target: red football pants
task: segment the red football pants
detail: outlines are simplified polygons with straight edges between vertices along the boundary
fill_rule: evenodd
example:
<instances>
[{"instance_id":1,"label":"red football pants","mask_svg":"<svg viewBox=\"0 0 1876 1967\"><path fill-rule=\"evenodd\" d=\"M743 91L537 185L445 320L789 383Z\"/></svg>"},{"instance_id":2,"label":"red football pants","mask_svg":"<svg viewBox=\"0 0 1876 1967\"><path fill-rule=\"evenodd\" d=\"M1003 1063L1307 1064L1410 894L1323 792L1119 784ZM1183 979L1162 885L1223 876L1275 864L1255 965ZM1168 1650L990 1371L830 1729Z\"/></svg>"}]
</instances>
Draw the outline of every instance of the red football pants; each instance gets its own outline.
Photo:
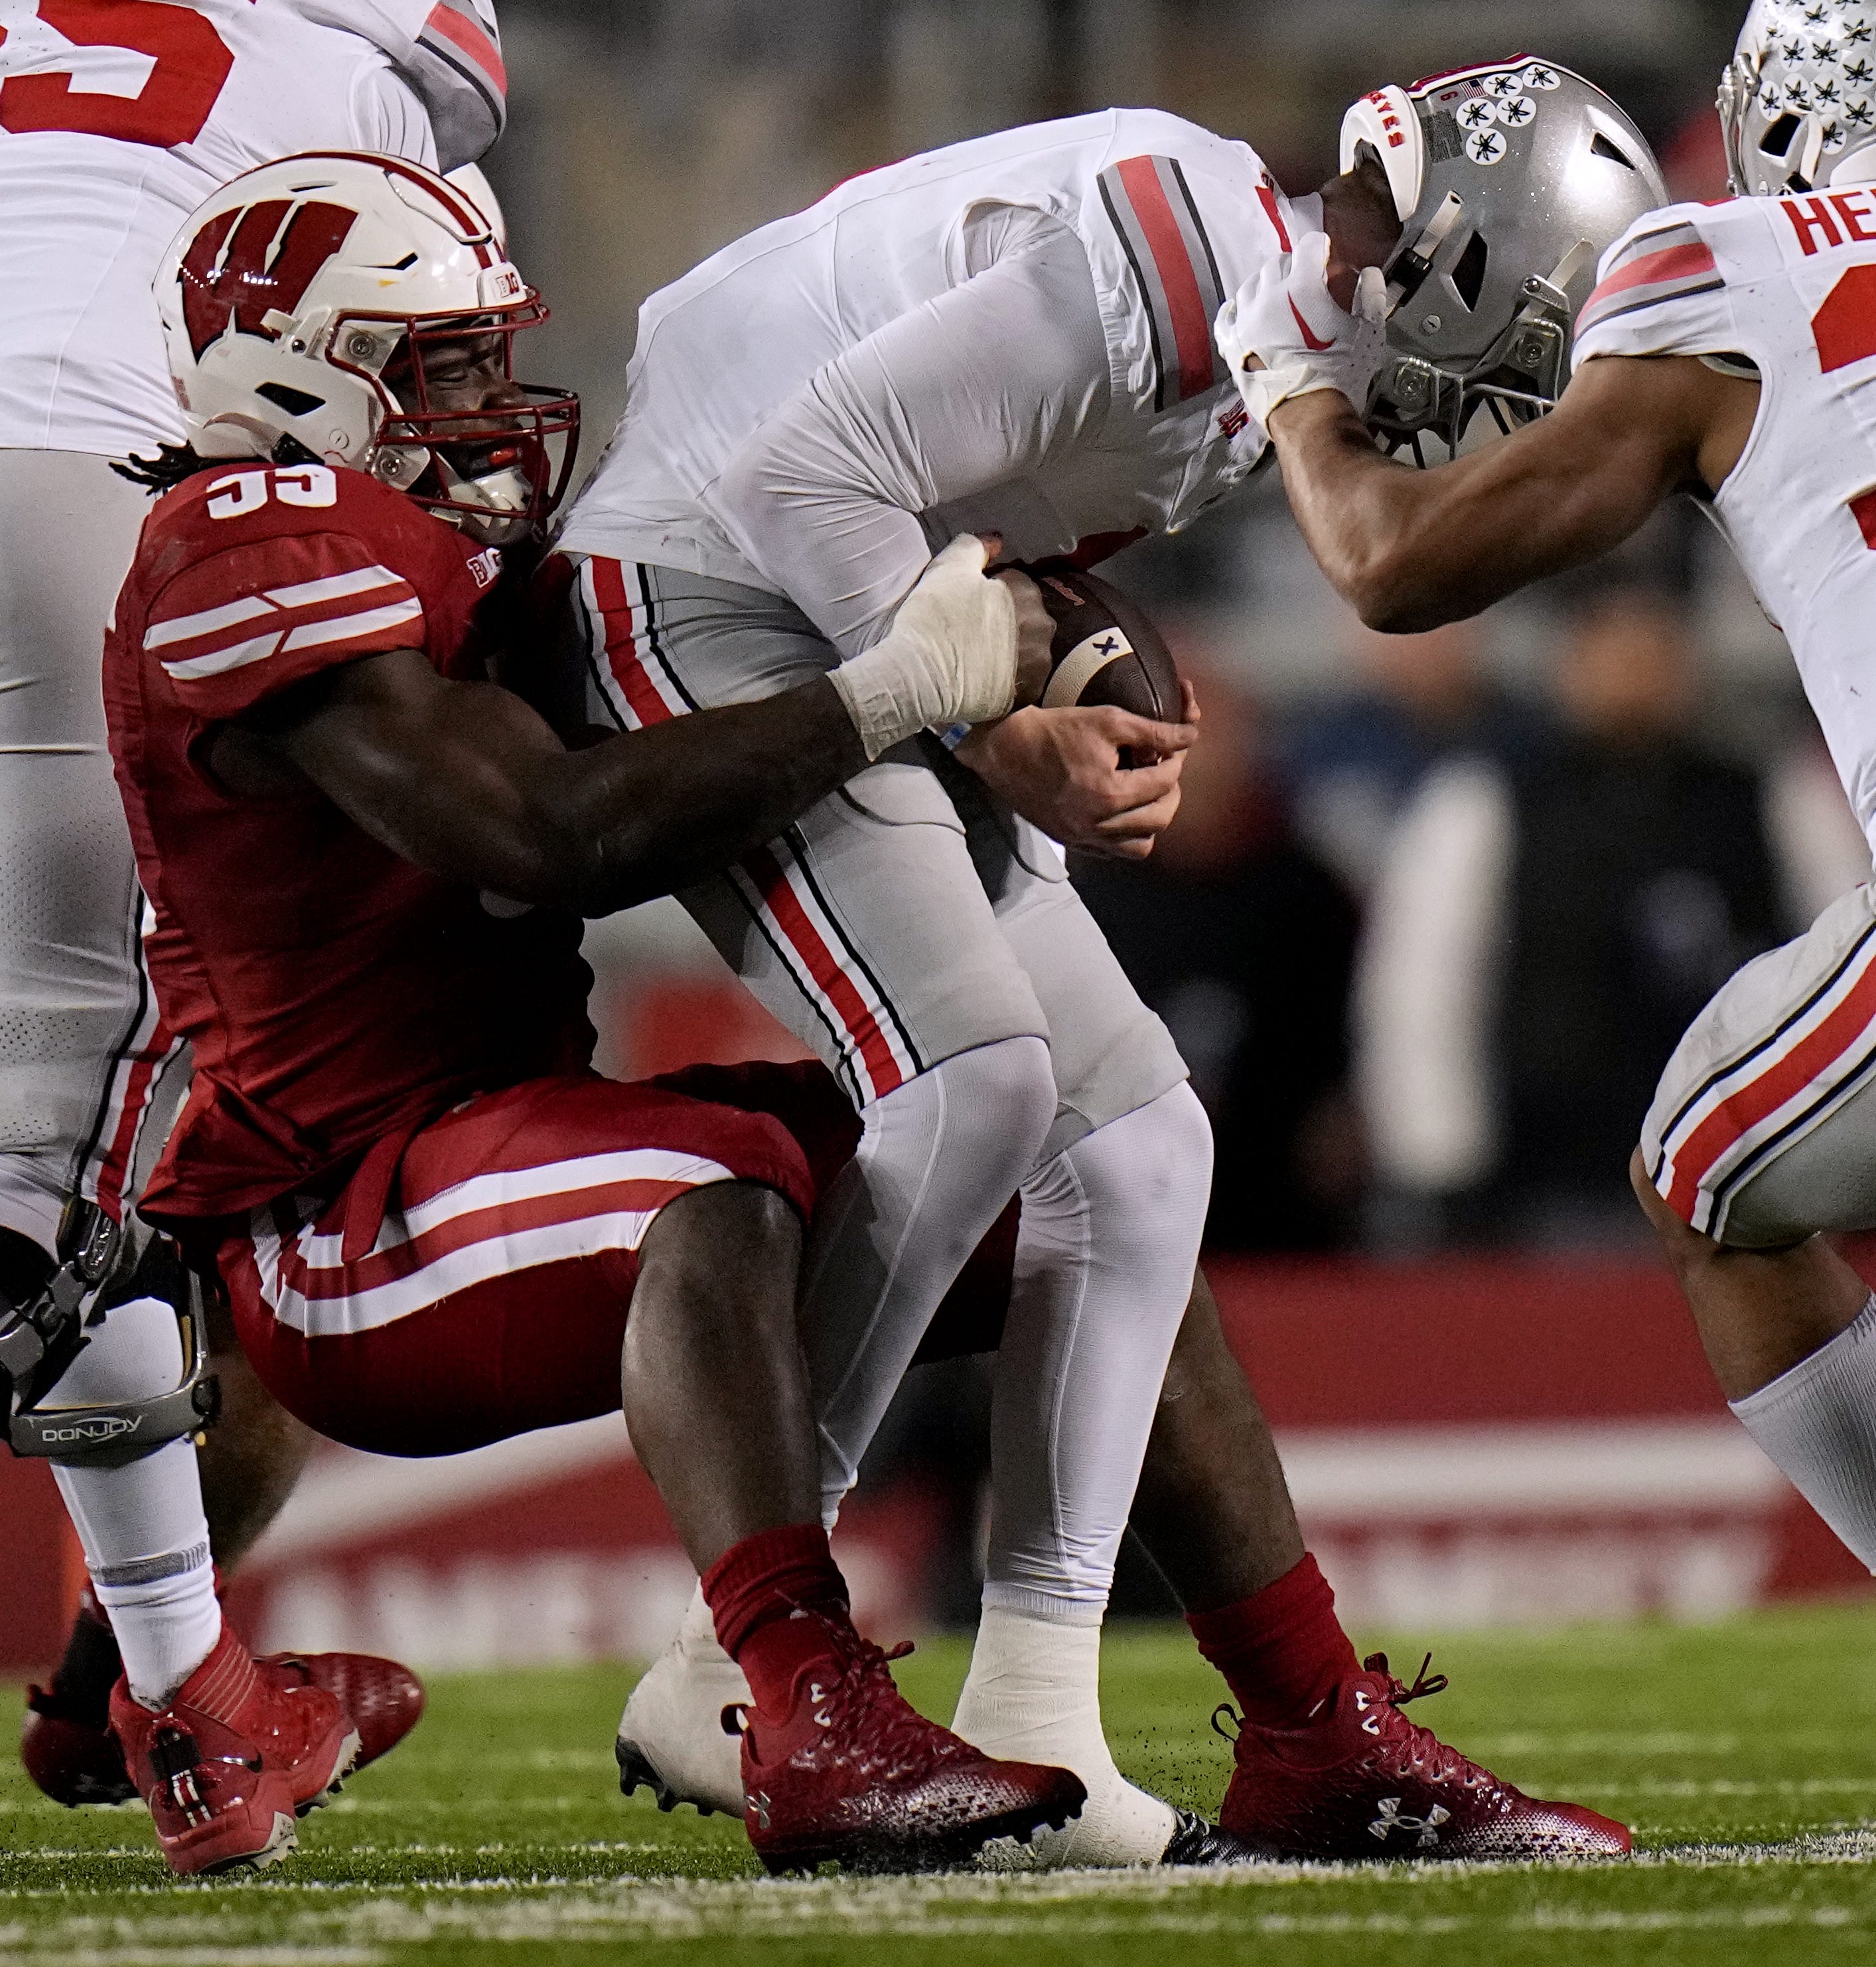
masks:
<instances>
[{"instance_id":1,"label":"red football pants","mask_svg":"<svg viewBox=\"0 0 1876 1967\"><path fill-rule=\"evenodd\" d=\"M725 1180L759 1182L785 1195L804 1214L859 1136L852 1106L820 1066L709 1067L627 1085L590 1074L532 1081L468 1102L412 1135L389 1181L370 1161L326 1204L283 1203L254 1212L244 1232L225 1239L218 1255L242 1347L275 1398L318 1433L373 1452L418 1456L455 1453L509 1436L618 1410L624 1329L644 1235L664 1205L696 1187ZM922 1357L941 1357L994 1345L1006 1308L1015 1220L1014 1203L948 1299Z\"/></svg>"}]
</instances>

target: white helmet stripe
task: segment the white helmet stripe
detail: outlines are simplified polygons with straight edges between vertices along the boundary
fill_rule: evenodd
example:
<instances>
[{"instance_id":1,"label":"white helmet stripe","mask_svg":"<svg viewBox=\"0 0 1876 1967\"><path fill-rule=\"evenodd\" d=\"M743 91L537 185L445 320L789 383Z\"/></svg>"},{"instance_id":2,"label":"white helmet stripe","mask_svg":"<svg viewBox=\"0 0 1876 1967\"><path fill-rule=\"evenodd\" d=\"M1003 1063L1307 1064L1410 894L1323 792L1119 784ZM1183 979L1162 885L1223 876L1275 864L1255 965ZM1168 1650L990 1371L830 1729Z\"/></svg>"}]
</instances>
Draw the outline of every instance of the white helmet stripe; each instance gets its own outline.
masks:
<instances>
[{"instance_id":1,"label":"white helmet stripe","mask_svg":"<svg viewBox=\"0 0 1876 1967\"><path fill-rule=\"evenodd\" d=\"M1396 85L1387 85L1358 101L1345 113L1341 131L1339 170L1345 173L1355 167L1361 144L1372 144L1386 170L1398 218L1404 224L1419 205L1425 170L1425 144L1419 121L1406 90Z\"/></svg>"}]
</instances>

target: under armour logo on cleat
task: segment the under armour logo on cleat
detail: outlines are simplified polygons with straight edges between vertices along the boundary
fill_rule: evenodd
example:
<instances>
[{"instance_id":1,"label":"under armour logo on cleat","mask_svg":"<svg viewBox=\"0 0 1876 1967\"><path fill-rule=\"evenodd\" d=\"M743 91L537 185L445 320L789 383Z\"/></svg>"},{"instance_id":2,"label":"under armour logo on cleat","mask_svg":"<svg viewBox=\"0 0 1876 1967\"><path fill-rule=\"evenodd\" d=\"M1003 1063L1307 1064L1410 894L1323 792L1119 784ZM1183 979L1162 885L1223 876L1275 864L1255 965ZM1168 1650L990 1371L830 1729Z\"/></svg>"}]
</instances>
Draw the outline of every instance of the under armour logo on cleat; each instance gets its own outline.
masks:
<instances>
[{"instance_id":1,"label":"under armour logo on cleat","mask_svg":"<svg viewBox=\"0 0 1876 1967\"><path fill-rule=\"evenodd\" d=\"M769 1800L764 1792L748 1792L746 1795L746 1815L754 1818L756 1827L767 1831L770 1826Z\"/></svg>"},{"instance_id":2,"label":"under armour logo on cleat","mask_svg":"<svg viewBox=\"0 0 1876 1967\"><path fill-rule=\"evenodd\" d=\"M1416 1843L1417 1849L1426 1849L1435 1847L1438 1842L1438 1826L1449 1820L1451 1813L1442 1806L1434 1805L1424 1818L1401 1813L1400 1797L1384 1797L1379 1801L1380 1817L1368 1826L1370 1835L1384 1843L1396 1827L1416 1835Z\"/></svg>"}]
</instances>

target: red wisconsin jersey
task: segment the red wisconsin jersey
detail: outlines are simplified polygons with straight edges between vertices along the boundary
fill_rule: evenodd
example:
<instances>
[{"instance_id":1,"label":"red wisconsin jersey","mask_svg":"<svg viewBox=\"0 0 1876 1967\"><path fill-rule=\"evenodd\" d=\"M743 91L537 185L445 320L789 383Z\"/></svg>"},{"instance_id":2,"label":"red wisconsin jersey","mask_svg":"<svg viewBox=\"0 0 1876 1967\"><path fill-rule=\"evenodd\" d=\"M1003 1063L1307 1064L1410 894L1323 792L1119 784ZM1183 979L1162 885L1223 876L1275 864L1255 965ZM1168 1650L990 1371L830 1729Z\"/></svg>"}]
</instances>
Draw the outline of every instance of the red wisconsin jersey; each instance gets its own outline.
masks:
<instances>
[{"instance_id":1,"label":"red wisconsin jersey","mask_svg":"<svg viewBox=\"0 0 1876 1967\"><path fill-rule=\"evenodd\" d=\"M210 774L208 742L216 727L319 671L396 648L421 648L445 677L479 676L475 618L498 559L400 495L357 471L251 466L199 474L159 502L146 526L106 644L104 684L112 753L153 922L147 952L163 1019L193 1045L195 1077L188 1106L144 1200L150 1219L169 1225L238 1213L294 1191L320 1191L372 1147L479 1091L585 1065L592 1046L578 919L548 911L490 912L476 890L434 877L376 843L315 789L265 798L230 793Z\"/></svg>"}]
</instances>

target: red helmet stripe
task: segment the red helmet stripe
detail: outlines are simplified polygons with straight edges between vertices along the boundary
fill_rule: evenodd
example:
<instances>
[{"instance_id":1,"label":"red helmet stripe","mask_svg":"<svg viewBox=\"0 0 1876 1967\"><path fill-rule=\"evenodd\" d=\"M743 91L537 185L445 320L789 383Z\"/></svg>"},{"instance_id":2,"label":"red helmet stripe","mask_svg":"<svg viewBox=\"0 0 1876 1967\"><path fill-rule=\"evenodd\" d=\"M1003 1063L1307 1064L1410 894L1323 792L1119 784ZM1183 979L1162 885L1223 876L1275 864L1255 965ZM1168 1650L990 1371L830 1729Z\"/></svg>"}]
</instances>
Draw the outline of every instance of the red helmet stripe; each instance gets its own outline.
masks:
<instances>
[{"instance_id":1,"label":"red helmet stripe","mask_svg":"<svg viewBox=\"0 0 1876 1967\"><path fill-rule=\"evenodd\" d=\"M356 161L410 180L438 200L467 234L486 235L489 243L476 244L479 262L484 268L502 263L503 255L492 244L492 229L487 218L441 176L396 158L376 153L333 150L297 153L280 161L283 163L315 163L331 160Z\"/></svg>"},{"instance_id":2,"label":"red helmet stripe","mask_svg":"<svg viewBox=\"0 0 1876 1967\"><path fill-rule=\"evenodd\" d=\"M1532 63L1534 58L1527 53L1519 53L1499 60L1475 63L1437 73L1419 79L1406 86L1406 93L1411 97L1420 96L1436 85L1475 76L1522 68Z\"/></svg>"}]
</instances>

